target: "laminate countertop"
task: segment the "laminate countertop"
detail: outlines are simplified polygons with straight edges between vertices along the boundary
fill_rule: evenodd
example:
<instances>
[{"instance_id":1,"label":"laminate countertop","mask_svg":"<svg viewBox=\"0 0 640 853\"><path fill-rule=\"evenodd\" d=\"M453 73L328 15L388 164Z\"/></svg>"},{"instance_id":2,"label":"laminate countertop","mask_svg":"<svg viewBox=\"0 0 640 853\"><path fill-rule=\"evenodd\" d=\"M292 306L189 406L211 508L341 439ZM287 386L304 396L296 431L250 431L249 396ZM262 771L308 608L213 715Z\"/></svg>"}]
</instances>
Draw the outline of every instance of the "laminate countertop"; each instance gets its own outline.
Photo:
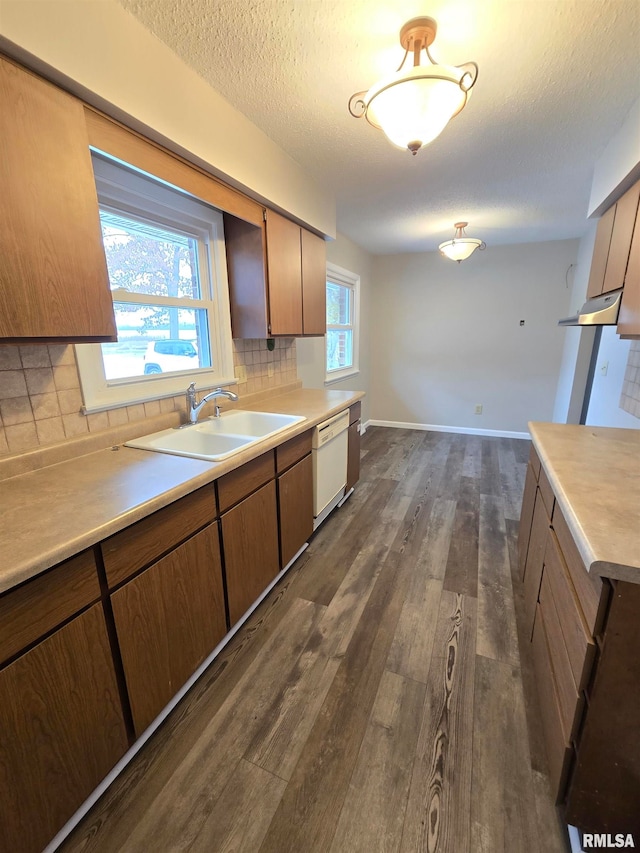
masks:
<instances>
[{"instance_id":1,"label":"laminate countertop","mask_svg":"<svg viewBox=\"0 0 640 853\"><path fill-rule=\"evenodd\" d=\"M0 482L0 593L25 581L197 489L350 406L364 396L363 392L299 389L252 405L251 410L303 415L305 420L220 462L212 462L120 446L91 453Z\"/></svg>"},{"instance_id":2,"label":"laminate countertop","mask_svg":"<svg viewBox=\"0 0 640 853\"><path fill-rule=\"evenodd\" d=\"M640 430L623 429L544 423L530 423L529 427L533 442L587 570L591 574L640 584Z\"/></svg>"}]
</instances>

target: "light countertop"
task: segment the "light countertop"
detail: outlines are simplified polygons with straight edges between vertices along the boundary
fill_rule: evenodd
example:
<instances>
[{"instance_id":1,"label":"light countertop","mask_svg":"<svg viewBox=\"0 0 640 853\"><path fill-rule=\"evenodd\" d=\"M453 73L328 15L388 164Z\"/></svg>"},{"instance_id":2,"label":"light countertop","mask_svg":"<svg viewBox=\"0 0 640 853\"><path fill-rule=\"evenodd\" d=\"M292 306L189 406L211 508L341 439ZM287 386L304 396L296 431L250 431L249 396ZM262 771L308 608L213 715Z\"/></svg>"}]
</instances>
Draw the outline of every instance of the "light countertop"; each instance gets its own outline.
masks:
<instances>
[{"instance_id":1,"label":"light countertop","mask_svg":"<svg viewBox=\"0 0 640 853\"><path fill-rule=\"evenodd\" d=\"M640 584L640 430L620 429L546 423L530 423L529 427L534 445L589 573Z\"/></svg>"},{"instance_id":2,"label":"light countertop","mask_svg":"<svg viewBox=\"0 0 640 853\"><path fill-rule=\"evenodd\" d=\"M7 590L87 548L282 443L362 399L364 393L333 390L298 389L251 406L252 410L304 415L305 420L220 462L210 462L121 446L91 453L0 482L0 593Z\"/></svg>"}]
</instances>

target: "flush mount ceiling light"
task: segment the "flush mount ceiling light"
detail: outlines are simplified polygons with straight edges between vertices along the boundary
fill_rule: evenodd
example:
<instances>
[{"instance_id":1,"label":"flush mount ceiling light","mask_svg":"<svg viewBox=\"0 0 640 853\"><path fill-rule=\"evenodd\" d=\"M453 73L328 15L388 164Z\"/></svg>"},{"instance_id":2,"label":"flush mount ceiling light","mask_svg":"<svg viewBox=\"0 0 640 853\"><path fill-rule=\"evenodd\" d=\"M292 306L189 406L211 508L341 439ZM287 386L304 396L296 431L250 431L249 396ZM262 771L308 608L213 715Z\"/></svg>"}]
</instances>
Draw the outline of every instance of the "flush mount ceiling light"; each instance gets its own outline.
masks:
<instances>
[{"instance_id":1,"label":"flush mount ceiling light","mask_svg":"<svg viewBox=\"0 0 640 853\"><path fill-rule=\"evenodd\" d=\"M405 51L405 55L397 71L381 80L367 91L354 93L349 102L349 112L356 118L365 117L372 126L382 130L393 145L410 150L413 155L439 135L450 120L464 108L478 75L478 66L474 61L458 66L437 65L428 51L435 38L437 29L436 21L429 17L418 17L407 22L400 31L400 42ZM413 53L413 66L407 70L402 70L410 51ZM420 55L423 48L431 65L420 65Z\"/></svg>"},{"instance_id":2,"label":"flush mount ceiling light","mask_svg":"<svg viewBox=\"0 0 640 853\"><path fill-rule=\"evenodd\" d=\"M439 244L439 251L446 257L459 263L464 260L470 257L476 249L484 250L487 247L484 241L474 238L467 237L464 231L469 222L459 222L454 224L455 232L454 239Z\"/></svg>"}]
</instances>

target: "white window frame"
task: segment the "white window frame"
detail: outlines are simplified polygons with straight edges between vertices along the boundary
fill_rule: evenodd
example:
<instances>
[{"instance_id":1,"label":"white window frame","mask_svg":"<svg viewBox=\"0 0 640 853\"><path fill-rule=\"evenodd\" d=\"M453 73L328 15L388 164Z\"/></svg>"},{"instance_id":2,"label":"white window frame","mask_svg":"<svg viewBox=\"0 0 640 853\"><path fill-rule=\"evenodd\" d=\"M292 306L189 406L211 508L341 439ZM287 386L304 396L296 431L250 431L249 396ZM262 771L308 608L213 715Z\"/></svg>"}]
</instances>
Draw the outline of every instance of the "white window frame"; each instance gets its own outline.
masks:
<instances>
[{"instance_id":1,"label":"white window frame","mask_svg":"<svg viewBox=\"0 0 640 853\"><path fill-rule=\"evenodd\" d=\"M327 323L327 331L334 329L339 330L352 330L352 343L353 361L352 365L346 368L339 368L331 370L327 369L327 350L326 343L327 339L325 336L325 385L329 385L359 374L359 337L360 315L360 276L332 263L326 263L326 283L332 283L348 288L351 292L351 323L347 325L334 325Z\"/></svg>"},{"instance_id":2,"label":"white window frame","mask_svg":"<svg viewBox=\"0 0 640 853\"><path fill-rule=\"evenodd\" d=\"M160 374L106 380L100 344L80 344L75 346L85 414L175 396L185 391L190 382L195 381L199 389L235 384L229 298L222 213L178 189L146 176L118 163L94 156L93 163L99 202L102 207L139 217L198 238L200 275L203 299L199 300L185 299L176 300L176 304L189 308L207 308L212 366ZM127 293L127 301L149 304L149 298ZM118 290L113 292L114 301L118 301Z\"/></svg>"}]
</instances>

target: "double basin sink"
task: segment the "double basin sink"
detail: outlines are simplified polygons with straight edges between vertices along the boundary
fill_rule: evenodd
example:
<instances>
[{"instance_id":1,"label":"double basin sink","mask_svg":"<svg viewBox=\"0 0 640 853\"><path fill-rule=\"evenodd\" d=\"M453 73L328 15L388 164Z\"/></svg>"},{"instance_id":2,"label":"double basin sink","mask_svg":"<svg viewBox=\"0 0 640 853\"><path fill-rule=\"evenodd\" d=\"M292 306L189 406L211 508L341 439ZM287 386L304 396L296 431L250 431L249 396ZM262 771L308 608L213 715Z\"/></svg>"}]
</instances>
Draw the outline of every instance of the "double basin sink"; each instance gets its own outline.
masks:
<instances>
[{"instance_id":1,"label":"double basin sink","mask_svg":"<svg viewBox=\"0 0 640 853\"><path fill-rule=\"evenodd\" d=\"M219 461L227 458L254 444L282 431L306 419L302 416L243 410L233 410L217 417L212 417L192 425L168 429L125 442L126 446L212 461Z\"/></svg>"}]
</instances>

